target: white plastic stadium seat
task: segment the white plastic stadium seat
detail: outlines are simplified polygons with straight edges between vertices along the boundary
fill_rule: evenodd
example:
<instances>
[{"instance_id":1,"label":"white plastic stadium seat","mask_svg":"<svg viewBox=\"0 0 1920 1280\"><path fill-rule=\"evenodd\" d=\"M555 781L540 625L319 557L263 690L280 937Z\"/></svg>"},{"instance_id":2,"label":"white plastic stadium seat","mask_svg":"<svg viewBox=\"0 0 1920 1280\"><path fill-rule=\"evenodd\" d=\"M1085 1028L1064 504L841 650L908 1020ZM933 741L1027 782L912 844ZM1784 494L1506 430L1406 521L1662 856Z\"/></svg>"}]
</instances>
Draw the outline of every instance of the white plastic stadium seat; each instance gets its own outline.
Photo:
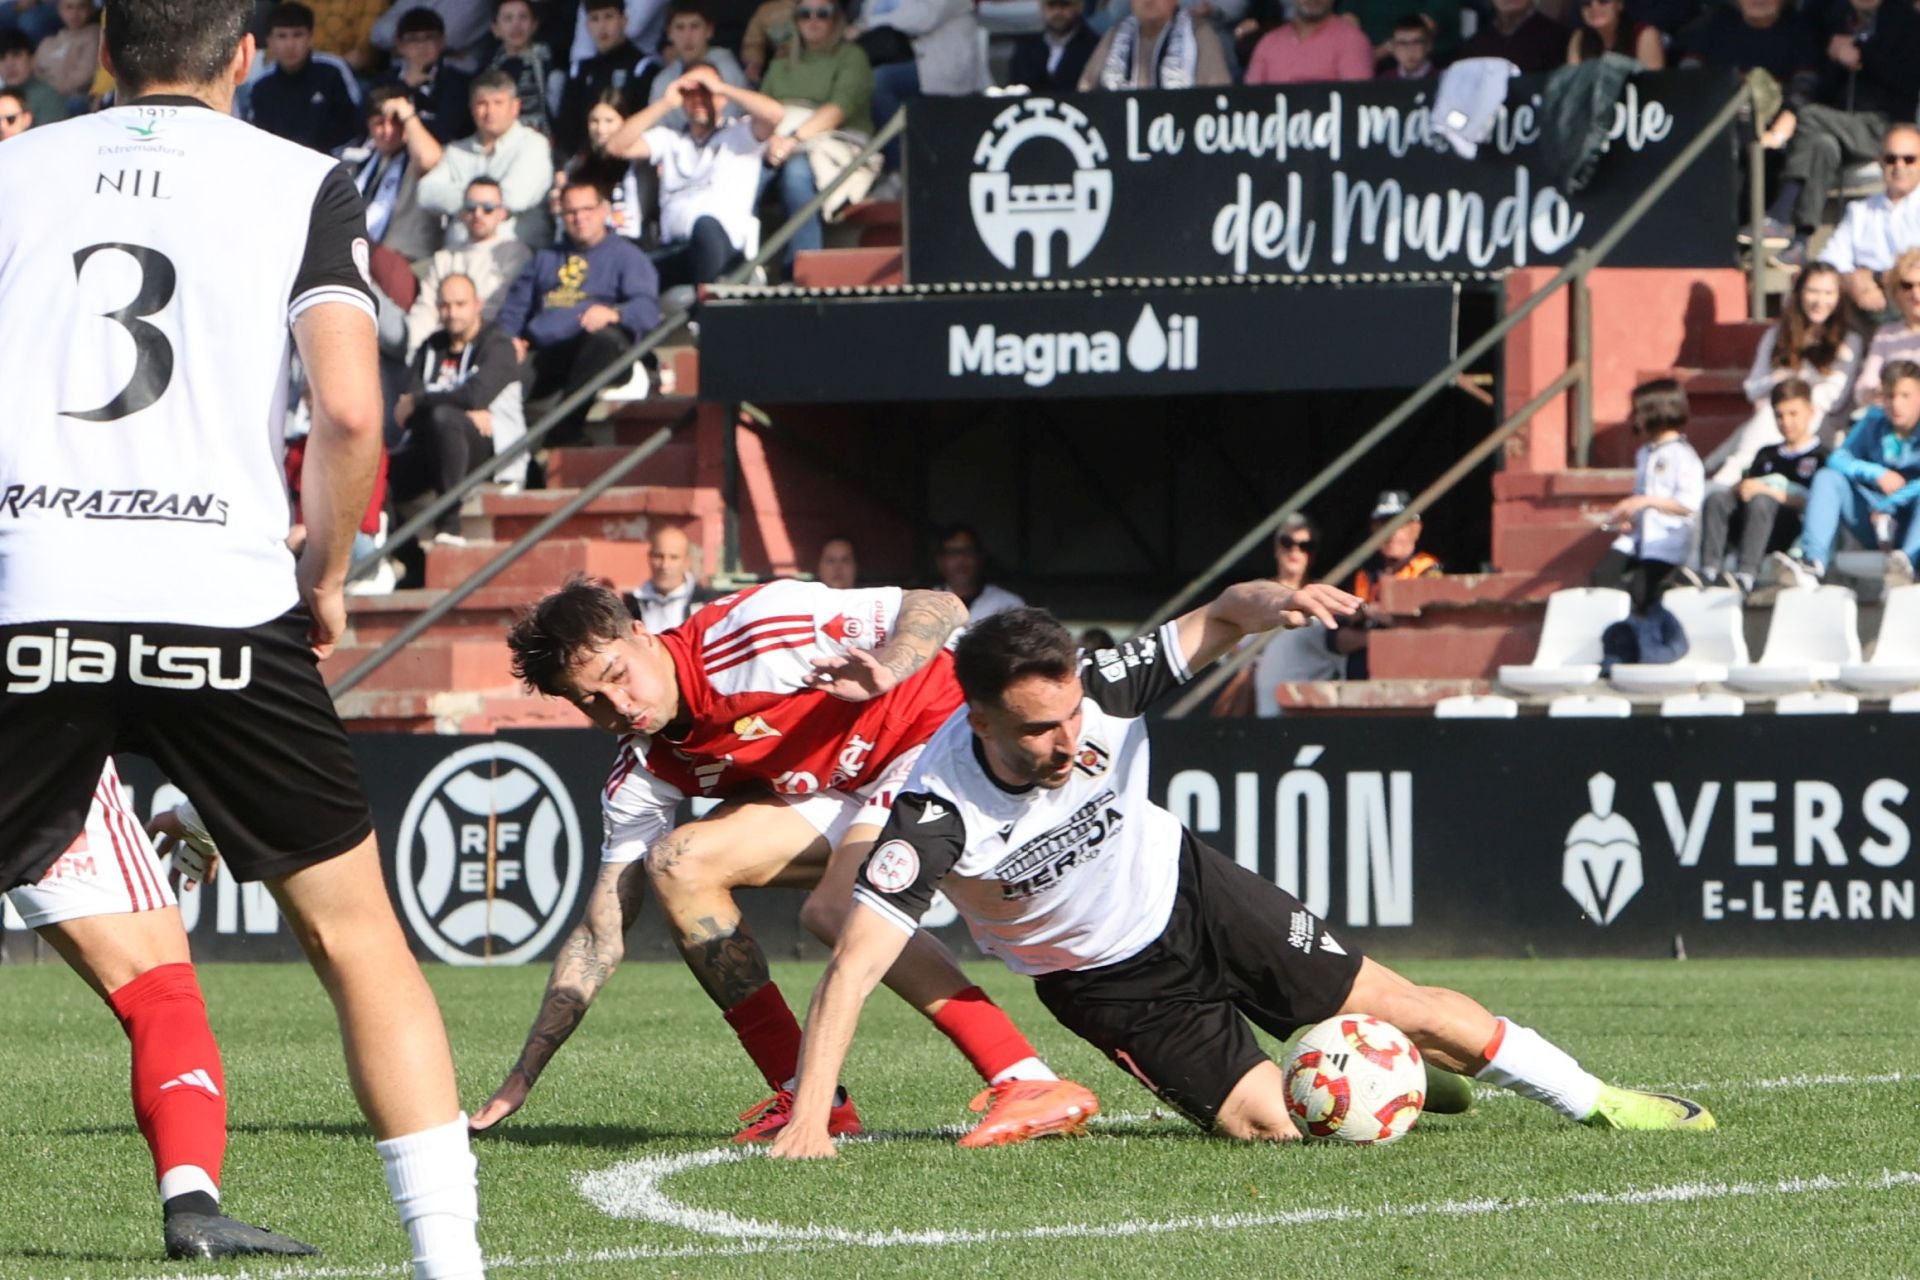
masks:
<instances>
[{"instance_id":1,"label":"white plastic stadium seat","mask_svg":"<svg viewBox=\"0 0 1920 1280\"><path fill-rule=\"evenodd\" d=\"M1734 694L1690 692L1667 697L1661 704L1660 713L1663 717L1703 717L1744 715L1746 705L1744 700Z\"/></svg>"},{"instance_id":2,"label":"white plastic stadium seat","mask_svg":"<svg viewBox=\"0 0 1920 1280\"><path fill-rule=\"evenodd\" d=\"M1781 715L1851 715L1858 713L1859 701L1855 695L1836 691L1801 691L1781 696L1775 703L1775 713Z\"/></svg>"},{"instance_id":3,"label":"white plastic stadium seat","mask_svg":"<svg viewBox=\"0 0 1920 1280\"><path fill-rule=\"evenodd\" d=\"M1872 655L1865 663L1845 666L1840 671L1839 680L1850 688L1867 692L1889 693L1920 688L1920 584L1897 587L1886 595L1880 631Z\"/></svg>"},{"instance_id":4,"label":"white plastic stadium seat","mask_svg":"<svg viewBox=\"0 0 1920 1280\"><path fill-rule=\"evenodd\" d=\"M1566 695L1554 699L1548 706L1548 716L1554 718L1629 718L1632 714L1632 704L1626 699L1610 695Z\"/></svg>"},{"instance_id":5,"label":"white plastic stadium seat","mask_svg":"<svg viewBox=\"0 0 1920 1280\"><path fill-rule=\"evenodd\" d=\"M1630 599L1626 592L1607 588L1573 588L1556 591L1549 597L1543 629L1535 655L1529 665L1501 665L1498 675L1500 684L1527 693L1547 694L1567 692L1592 684L1598 679L1602 650L1601 638L1605 628L1629 616Z\"/></svg>"},{"instance_id":6,"label":"white plastic stadium seat","mask_svg":"<svg viewBox=\"0 0 1920 1280\"><path fill-rule=\"evenodd\" d=\"M1433 709L1436 719L1515 719L1518 715L1518 703L1513 699L1499 695L1468 695L1449 696L1436 702Z\"/></svg>"},{"instance_id":7,"label":"white plastic stadium seat","mask_svg":"<svg viewBox=\"0 0 1920 1280\"><path fill-rule=\"evenodd\" d=\"M1858 635L1856 597L1850 588L1828 585L1815 588L1788 588L1777 596L1764 651L1758 664L1732 666L1725 682L1734 688L1757 693L1786 693L1806 689L1819 682L1837 679L1842 666L1860 663L1861 648Z\"/></svg>"},{"instance_id":8,"label":"white plastic stadium seat","mask_svg":"<svg viewBox=\"0 0 1920 1280\"><path fill-rule=\"evenodd\" d=\"M1743 602L1740 593L1731 588L1701 588L1683 587L1670 589L1662 595L1661 602L1680 622L1688 641L1688 652L1681 660L1671 663L1616 664L1608 678L1613 687L1631 693L1667 693L1692 689L1701 684L1725 681L1730 666L1749 664L1744 632Z\"/></svg>"},{"instance_id":9,"label":"white plastic stadium seat","mask_svg":"<svg viewBox=\"0 0 1920 1280\"><path fill-rule=\"evenodd\" d=\"M1920 689L1897 695L1889 702L1889 711L1895 713L1920 714Z\"/></svg>"}]
</instances>

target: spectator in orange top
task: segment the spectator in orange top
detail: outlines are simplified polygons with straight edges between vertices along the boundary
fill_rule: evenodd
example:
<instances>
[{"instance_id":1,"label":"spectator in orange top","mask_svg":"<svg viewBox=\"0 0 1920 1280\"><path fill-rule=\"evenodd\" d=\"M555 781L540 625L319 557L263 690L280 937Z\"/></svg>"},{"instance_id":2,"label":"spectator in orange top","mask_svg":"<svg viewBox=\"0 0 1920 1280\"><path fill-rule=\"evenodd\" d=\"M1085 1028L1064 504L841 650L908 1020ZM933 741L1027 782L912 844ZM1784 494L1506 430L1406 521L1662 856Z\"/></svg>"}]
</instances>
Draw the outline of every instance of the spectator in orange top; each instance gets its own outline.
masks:
<instances>
[{"instance_id":1,"label":"spectator in orange top","mask_svg":"<svg viewBox=\"0 0 1920 1280\"><path fill-rule=\"evenodd\" d=\"M1344 626L1333 636L1337 651L1348 655L1347 672L1349 679L1368 679L1368 630L1392 627L1393 617L1379 606L1385 582L1437 576L1444 571L1437 557L1417 549L1422 527L1421 515L1417 514L1400 526L1354 577L1350 590L1364 602L1357 616L1359 626ZM1382 491L1370 516L1374 530L1407 510L1411 502L1405 490Z\"/></svg>"}]
</instances>

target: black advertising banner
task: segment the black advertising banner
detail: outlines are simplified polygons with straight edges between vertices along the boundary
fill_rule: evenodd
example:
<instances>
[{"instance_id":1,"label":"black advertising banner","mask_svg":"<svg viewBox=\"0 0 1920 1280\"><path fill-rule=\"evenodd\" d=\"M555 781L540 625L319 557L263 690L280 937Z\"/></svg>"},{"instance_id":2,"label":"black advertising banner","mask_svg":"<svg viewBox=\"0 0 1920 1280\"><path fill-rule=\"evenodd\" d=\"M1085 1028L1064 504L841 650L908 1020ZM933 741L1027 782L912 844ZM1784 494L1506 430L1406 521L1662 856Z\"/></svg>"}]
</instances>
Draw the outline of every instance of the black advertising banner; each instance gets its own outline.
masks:
<instances>
[{"instance_id":1,"label":"black advertising banner","mask_svg":"<svg viewBox=\"0 0 1920 1280\"><path fill-rule=\"evenodd\" d=\"M1155 794L1209 844L1287 888L1360 944L1391 955L1669 955L1678 937L1691 954L1920 954L1914 837L1920 826L1920 716L1881 715L1680 720L1466 722L1394 717L1157 723L1153 729ZM461 965L545 962L580 915L599 869L599 790L612 760L612 739L589 731L552 731L481 738L364 734L355 737L395 902L419 955ZM196 956L204 960L291 960L299 952L265 889L224 878L181 899ZM744 891L740 904L770 954L823 954L799 925L799 891ZM629 939L629 957L678 960L651 902ZM121 764L139 814L172 801L147 762L127 757ZM949 944L967 951L965 930L942 897L928 920ZM9 916L6 953L20 954L18 918Z\"/></svg>"},{"instance_id":2,"label":"black advertising banner","mask_svg":"<svg viewBox=\"0 0 1920 1280\"><path fill-rule=\"evenodd\" d=\"M703 309L702 397L780 403L1179 394L1417 386L1455 355L1457 288L1449 281L1356 288L1309 288L1293 285L1168 288L1019 289L966 293L882 293L846 298L771 298L709 302Z\"/></svg>"},{"instance_id":3,"label":"black advertising banner","mask_svg":"<svg viewBox=\"0 0 1920 1280\"><path fill-rule=\"evenodd\" d=\"M1605 232L1730 99L1738 84L1732 73L1695 70L1640 74L1630 83L1611 121L1611 144L1588 188L1569 197L1541 167L1542 76L1515 79L1490 138L1471 160L1430 145L1433 82L1394 81L1014 98L932 97L911 104L906 142L906 277L910 283L1139 277L1487 270L1562 262ZM1730 266L1735 230L1734 150L1711 145L1608 261L1611 266Z\"/></svg>"}]
</instances>

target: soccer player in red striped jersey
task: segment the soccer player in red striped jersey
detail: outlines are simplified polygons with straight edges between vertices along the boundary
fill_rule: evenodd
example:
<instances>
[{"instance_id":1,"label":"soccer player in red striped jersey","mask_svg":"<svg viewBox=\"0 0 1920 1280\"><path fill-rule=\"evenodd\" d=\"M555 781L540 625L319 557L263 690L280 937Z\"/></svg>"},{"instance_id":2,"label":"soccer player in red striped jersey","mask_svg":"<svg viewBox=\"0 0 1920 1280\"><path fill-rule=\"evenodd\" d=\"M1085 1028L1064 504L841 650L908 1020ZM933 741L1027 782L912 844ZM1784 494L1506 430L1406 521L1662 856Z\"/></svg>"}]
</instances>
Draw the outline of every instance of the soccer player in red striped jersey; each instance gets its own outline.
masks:
<instances>
[{"instance_id":1,"label":"soccer player in red striped jersey","mask_svg":"<svg viewBox=\"0 0 1920 1280\"><path fill-rule=\"evenodd\" d=\"M259 1254L304 1255L318 1252L308 1244L225 1217L219 1212L221 1167L227 1139L226 1080L191 959L176 900L150 838L126 807L115 765L110 757L96 786L82 831L40 879L4 895L27 926L35 930L106 1003L121 1023L132 1047L132 1100L136 1121L153 1155L167 1256L178 1260ZM184 830L177 810L156 821L172 834ZM195 834L206 853L213 853L210 840Z\"/></svg>"},{"instance_id":2,"label":"soccer player in red striped jersey","mask_svg":"<svg viewBox=\"0 0 1920 1280\"><path fill-rule=\"evenodd\" d=\"M508 637L516 673L531 687L572 701L595 725L620 735L619 757L602 796L607 835L602 869L582 923L564 943L523 1054L473 1123L485 1129L517 1109L560 1044L572 1033L623 954L623 939L651 882L685 959L775 1093L747 1114L738 1141L769 1140L786 1123L801 1031L733 899L737 888L772 885L813 889L801 916L809 929L831 944L851 907L852 880L923 744L961 701L944 643L967 616L958 598L940 591L835 590L816 583L779 581L730 595L701 608L683 625L655 636L633 620L614 591L578 577L537 604ZM1008 1017L969 981L939 941L922 933L887 975L887 983L948 1035L988 1084L974 1105L988 1112L962 1145L995 1145L1064 1129L1098 1109L1088 1090L1054 1076ZM673 814L684 798L725 800L714 814L675 829ZM860 1132L853 1105L842 1093L834 1107L834 1132Z\"/></svg>"}]
</instances>

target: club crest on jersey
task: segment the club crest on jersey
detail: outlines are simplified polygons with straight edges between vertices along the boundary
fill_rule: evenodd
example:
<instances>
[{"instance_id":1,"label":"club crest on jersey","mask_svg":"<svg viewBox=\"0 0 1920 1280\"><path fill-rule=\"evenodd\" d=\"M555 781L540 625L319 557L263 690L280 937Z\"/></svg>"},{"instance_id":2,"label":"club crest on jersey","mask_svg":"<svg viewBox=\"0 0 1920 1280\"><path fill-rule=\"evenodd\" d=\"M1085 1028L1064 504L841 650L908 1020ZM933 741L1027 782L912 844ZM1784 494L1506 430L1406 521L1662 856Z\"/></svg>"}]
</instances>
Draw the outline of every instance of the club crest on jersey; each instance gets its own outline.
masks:
<instances>
[{"instance_id":1,"label":"club crest on jersey","mask_svg":"<svg viewBox=\"0 0 1920 1280\"><path fill-rule=\"evenodd\" d=\"M1110 752L1103 746L1095 742L1088 741L1082 743L1075 757L1075 768L1090 778L1099 778L1107 772L1110 766Z\"/></svg>"},{"instance_id":2,"label":"club crest on jersey","mask_svg":"<svg viewBox=\"0 0 1920 1280\"><path fill-rule=\"evenodd\" d=\"M860 639L864 629L861 620L841 614L834 617L822 625L821 631L830 639L838 643L845 643L850 640Z\"/></svg>"},{"instance_id":3,"label":"club crest on jersey","mask_svg":"<svg viewBox=\"0 0 1920 1280\"><path fill-rule=\"evenodd\" d=\"M918 878L920 865L917 852L909 842L896 839L885 843L875 850L868 860L866 875L870 885L884 893L898 893L911 886Z\"/></svg>"},{"instance_id":4,"label":"club crest on jersey","mask_svg":"<svg viewBox=\"0 0 1920 1280\"><path fill-rule=\"evenodd\" d=\"M774 728L760 715L742 716L733 723L733 731L743 743L781 736L780 731Z\"/></svg>"}]
</instances>

